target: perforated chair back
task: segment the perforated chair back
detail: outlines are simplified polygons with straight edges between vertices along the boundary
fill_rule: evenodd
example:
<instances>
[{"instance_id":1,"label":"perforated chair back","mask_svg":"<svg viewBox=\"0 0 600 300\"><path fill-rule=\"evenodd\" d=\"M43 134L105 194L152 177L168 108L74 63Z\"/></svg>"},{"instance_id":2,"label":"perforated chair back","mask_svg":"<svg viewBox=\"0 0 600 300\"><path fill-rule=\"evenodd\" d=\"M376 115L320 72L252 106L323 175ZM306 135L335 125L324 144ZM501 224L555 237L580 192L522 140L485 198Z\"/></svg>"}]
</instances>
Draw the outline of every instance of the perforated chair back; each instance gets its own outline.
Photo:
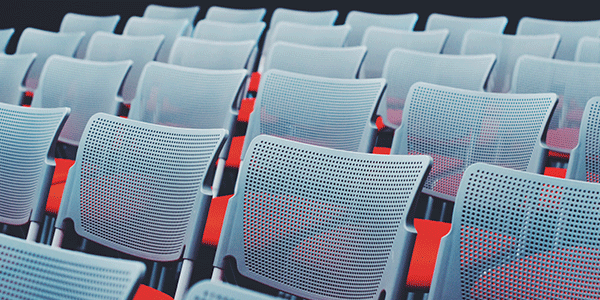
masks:
<instances>
[{"instance_id":1,"label":"perforated chair back","mask_svg":"<svg viewBox=\"0 0 600 300\"><path fill-rule=\"evenodd\" d=\"M434 53L440 53L446 41L449 31L445 29L423 32L417 32L393 29L371 26L365 32L361 45L366 46L368 51L360 71L359 78L380 78L388 55L391 50L395 48L402 48L419 51Z\"/></svg>"},{"instance_id":2,"label":"perforated chair back","mask_svg":"<svg viewBox=\"0 0 600 300\"><path fill-rule=\"evenodd\" d=\"M522 17L519 21L516 31L516 35L527 35L559 33L561 37L561 41L556 52L555 58L563 60L568 60L573 61L577 44L580 38L587 36L598 37L600 30L600 20L588 21L570 21L548 20L529 17Z\"/></svg>"},{"instance_id":3,"label":"perforated chair back","mask_svg":"<svg viewBox=\"0 0 600 300\"><path fill-rule=\"evenodd\" d=\"M289 139L337 149L362 152L369 152L373 149L376 132L375 119L375 110L385 86L385 79L344 79L320 77L272 69L262 74L260 86L256 99L254 110L250 115L244 145L242 152L242 158L252 139L261 134L273 135Z\"/></svg>"},{"instance_id":4,"label":"perforated chair back","mask_svg":"<svg viewBox=\"0 0 600 300\"><path fill-rule=\"evenodd\" d=\"M420 82L413 85L408 94L402 118L402 125L395 131L391 152L395 154L422 154L432 156L434 161L433 168L425 184L423 191L427 194L447 200L454 201L460 180L465 169L470 165L477 162L483 162L519 170L540 173L544 170L546 152L542 145L542 135L547 127L548 121L556 105L556 94L547 93L541 94L505 94L466 90Z\"/></svg>"},{"instance_id":5,"label":"perforated chair back","mask_svg":"<svg viewBox=\"0 0 600 300\"><path fill-rule=\"evenodd\" d=\"M526 55L518 58L512 80L511 93L531 93L550 92L558 94L559 98L558 107L551 120L546 142L552 149L562 152L567 152L576 146L578 133L585 103L591 98L600 94L600 85L595 84L600 81L600 63L585 63L537 57Z\"/></svg>"},{"instance_id":6,"label":"perforated chair back","mask_svg":"<svg viewBox=\"0 0 600 300\"><path fill-rule=\"evenodd\" d=\"M389 54L385 64L382 76L388 84L381 103L378 109L378 115L382 116L383 122L387 127L396 128L401 124L403 107L410 88L413 84L420 81L470 90L483 91L484 86L497 57L493 54L471 55L455 55L432 53L395 48Z\"/></svg>"},{"instance_id":7,"label":"perforated chair back","mask_svg":"<svg viewBox=\"0 0 600 300\"><path fill-rule=\"evenodd\" d=\"M138 83L142 70L145 64L155 59L164 40L164 35L150 36L133 36L121 35L105 32L97 32L91 37L85 59L95 61L113 61L132 60L133 62L131 69L127 74L123 83L120 94L124 103L129 104L135 96Z\"/></svg>"},{"instance_id":8,"label":"perforated chair back","mask_svg":"<svg viewBox=\"0 0 600 300\"><path fill-rule=\"evenodd\" d=\"M158 5L154 4L149 4L145 9L143 15L144 18L161 19L184 19L188 20L189 24L194 24L197 15L200 10L200 6L182 7L174 7Z\"/></svg>"},{"instance_id":9,"label":"perforated chair back","mask_svg":"<svg viewBox=\"0 0 600 300\"><path fill-rule=\"evenodd\" d=\"M442 52L446 54L458 54L460 53L463 37L467 30L474 30L498 33L503 33L508 22L508 18L504 16L481 18L462 17L433 13L428 18L425 26L425 30L433 30L445 28L450 31L447 41Z\"/></svg>"},{"instance_id":10,"label":"perforated chair back","mask_svg":"<svg viewBox=\"0 0 600 300\"><path fill-rule=\"evenodd\" d=\"M215 21L237 23L254 23L263 21L263 19L266 13L266 8L242 9L225 7L215 6L211 6L206 13L205 19Z\"/></svg>"},{"instance_id":11,"label":"perforated chair back","mask_svg":"<svg viewBox=\"0 0 600 300\"><path fill-rule=\"evenodd\" d=\"M475 164L465 172L455 204L451 230L441 243L429 296L438 299L538 299L542 298L561 299L592 299L600 296L596 286L600 278L600 268L597 262L600 251L597 239L600 226L597 216L599 206L598 185L594 184L534 174L483 164Z\"/></svg>"},{"instance_id":12,"label":"perforated chair back","mask_svg":"<svg viewBox=\"0 0 600 300\"><path fill-rule=\"evenodd\" d=\"M571 151L568 164L566 178L585 181L589 182L600 183L600 143L598 143L600 135L600 97L594 97L587 102L584 112L578 139L578 145Z\"/></svg>"},{"instance_id":13,"label":"perforated chair back","mask_svg":"<svg viewBox=\"0 0 600 300\"><path fill-rule=\"evenodd\" d=\"M14 28L9 28L7 29L1 29L0 32L0 48L2 53L5 53L5 49L14 33Z\"/></svg>"},{"instance_id":14,"label":"perforated chair back","mask_svg":"<svg viewBox=\"0 0 600 300\"><path fill-rule=\"evenodd\" d=\"M230 199L215 259L215 267L222 269L225 265L224 258L228 256L235 258L238 271L244 276L290 294L307 299L399 299L405 281L415 232L406 224L414 209L413 202L431 165L431 158L426 156L381 155L351 152L310 145L264 135L253 140L240 172L236 194Z\"/></svg>"},{"instance_id":15,"label":"perforated chair back","mask_svg":"<svg viewBox=\"0 0 600 300\"><path fill-rule=\"evenodd\" d=\"M574 60L581 62L591 62L600 63L600 38L586 36L579 39L577 46Z\"/></svg>"},{"instance_id":16,"label":"perforated chair back","mask_svg":"<svg viewBox=\"0 0 600 300\"><path fill-rule=\"evenodd\" d=\"M306 11L289 9L280 7L275 9L272 15L269 23L271 28L274 28L281 21L305 24L310 25L319 25L323 26L328 25L333 25L335 22L339 14L337 10L319 11Z\"/></svg>"},{"instance_id":17,"label":"perforated chair back","mask_svg":"<svg viewBox=\"0 0 600 300\"><path fill-rule=\"evenodd\" d=\"M186 294L185 300L219 300L223 299L232 300L275 300L279 298L260 293L234 285L221 282L206 280L202 280L193 286Z\"/></svg>"},{"instance_id":18,"label":"perforated chair back","mask_svg":"<svg viewBox=\"0 0 600 300\"><path fill-rule=\"evenodd\" d=\"M93 34L98 31L109 32L114 32L115 29L120 19L120 15L104 16L95 16L71 13L67 13L63 18L60 27L59 32L86 32L77 50L75 57L80 58L84 58L88 47L89 41Z\"/></svg>"},{"instance_id":19,"label":"perforated chair back","mask_svg":"<svg viewBox=\"0 0 600 300\"><path fill-rule=\"evenodd\" d=\"M255 41L251 40L236 42L229 42L205 40L186 37L179 37L175 41L168 60L168 64L173 64L190 67L207 69L222 70L245 69L252 66L248 66L251 56L257 47Z\"/></svg>"},{"instance_id":20,"label":"perforated chair back","mask_svg":"<svg viewBox=\"0 0 600 300\"><path fill-rule=\"evenodd\" d=\"M247 23L241 24L215 21L203 19L196 24L193 35L194 38L218 41L240 41L253 40L258 42L261 37L266 26L265 22Z\"/></svg>"},{"instance_id":21,"label":"perforated chair back","mask_svg":"<svg viewBox=\"0 0 600 300\"><path fill-rule=\"evenodd\" d=\"M98 62L53 55L47 61L42 72L39 88L34 95L31 103L32 107L48 108L61 107L71 107L71 113L58 139L61 142L77 146L81 137L85 125L93 114L101 112L116 114L120 100L117 96L119 89L123 82L125 76L133 63L131 60L114 62Z\"/></svg>"},{"instance_id":22,"label":"perforated chair back","mask_svg":"<svg viewBox=\"0 0 600 300\"><path fill-rule=\"evenodd\" d=\"M0 54L0 102L16 105L20 105L21 103L23 93L25 89L22 85L26 75L37 55L34 52L29 54L20 54L10 55Z\"/></svg>"},{"instance_id":23,"label":"perforated chair back","mask_svg":"<svg viewBox=\"0 0 600 300\"><path fill-rule=\"evenodd\" d=\"M414 13L400 14L380 14L353 10L349 12L344 23L351 26L351 30L346 41L345 46L356 46L361 45L364 33L369 26L374 26L402 30L413 30L414 27L418 19L418 14Z\"/></svg>"},{"instance_id":24,"label":"perforated chair back","mask_svg":"<svg viewBox=\"0 0 600 300\"><path fill-rule=\"evenodd\" d=\"M265 71L272 69L278 69L292 72L325 77L342 78L357 78L360 67L367 52L366 46L346 47L319 47L283 42L276 42L272 47L266 60Z\"/></svg>"},{"instance_id":25,"label":"perforated chair back","mask_svg":"<svg viewBox=\"0 0 600 300\"><path fill-rule=\"evenodd\" d=\"M146 269L144 264L140 262L114 258L103 257L61 249L52 248L46 245L27 242L7 235L0 235L0 279L3 283L0 287L0 297L8 299L17 297L23 299L72 299L76 298L95 299L132 299L142 279Z\"/></svg>"},{"instance_id":26,"label":"perforated chair back","mask_svg":"<svg viewBox=\"0 0 600 300\"><path fill-rule=\"evenodd\" d=\"M36 59L29 70L25 83L26 88L30 90L37 89L41 73L46 61L50 56L55 54L70 57L74 56L81 41L85 34L84 32L64 33L59 33L30 28L26 28L22 33L19 39L15 54L20 54L37 53Z\"/></svg>"},{"instance_id":27,"label":"perforated chair back","mask_svg":"<svg viewBox=\"0 0 600 300\"><path fill-rule=\"evenodd\" d=\"M486 86L486 91L506 93L510 91L511 79L516 61L521 55L532 55L549 58L553 58L560 41L560 35L556 34L540 35L520 35L518 36L469 30L465 35L462 45L461 54L482 54L493 53L497 55L497 60Z\"/></svg>"},{"instance_id":28,"label":"perforated chair back","mask_svg":"<svg viewBox=\"0 0 600 300\"><path fill-rule=\"evenodd\" d=\"M160 35L164 35L164 41L159 50L156 59L158 61L167 62L173 43L177 37L189 35L186 32L192 27L187 19L160 19L142 18L133 16L129 18L123 31L123 35L139 36Z\"/></svg>"}]
</instances>

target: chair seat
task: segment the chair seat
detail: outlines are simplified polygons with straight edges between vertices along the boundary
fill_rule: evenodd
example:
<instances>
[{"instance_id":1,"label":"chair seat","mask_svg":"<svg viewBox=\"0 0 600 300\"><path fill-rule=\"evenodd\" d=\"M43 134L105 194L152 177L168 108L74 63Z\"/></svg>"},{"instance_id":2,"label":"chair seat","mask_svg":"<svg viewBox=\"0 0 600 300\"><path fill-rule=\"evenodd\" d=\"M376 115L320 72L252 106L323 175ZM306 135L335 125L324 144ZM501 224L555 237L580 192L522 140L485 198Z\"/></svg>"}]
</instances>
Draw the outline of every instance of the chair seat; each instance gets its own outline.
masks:
<instances>
[{"instance_id":1,"label":"chair seat","mask_svg":"<svg viewBox=\"0 0 600 300\"><path fill-rule=\"evenodd\" d=\"M232 138L231 144L227 160L226 161L226 167L233 168L239 168L243 146L244 144L245 136L237 136Z\"/></svg>"},{"instance_id":2,"label":"chair seat","mask_svg":"<svg viewBox=\"0 0 600 300\"><path fill-rule=\"evenodd\" d=\"M218 197L212 199L209 210L207 218L206 224L202 238L202 244L216 247L218 244L222 226L229 199L234 195L227 195Z\"/></svg>"},{"instance_id":3,"label":"chair seat","mask_svg":"<svg viewBox=\"0 0 600 300\"><path fill-rule=\"evenodd\" d=\"M550 167L546 167L544 173L544 175L561 178L565 178L567 170L563 168Z\"/></svg>"},{"instance_id":4,"label":"chair seat","mask_svg":"<svg viewBox=\"0 0 600 300\"><path fill-rule=\"evenodd\" d=\"M246 98L242 100L238 114L237 122L244 122L246 123L249 122L249 117L252 112L254 108L255 100L255 98Z\"/></svg>"},{"instance_id":5,"label":"chair seat","mask_svg":"<svg viewBox=\"0 0 600 300\"><path fill-rule=\"evenodd\" d=\"M53 184L50 189L46 205L46 213L57 215L60 207L62 196L65 186L65 182L54 184Z\"/></svg>"},{"instance_id":6,"label":"chair seat","mask_svg":"<svg viewBox=\"0 0 600 300\"><path fill-rule=\"evenodd\" d=\"M414 219L414 225L417 232L417 236L415 242L409 270L407 278L407 287L419 290L426 290L430 287L435 266L441 238L448 233L451 227L450 223L419 219Z\"/></svg>"},{"instance_id":7,"label":"chair seat","mask_svg":"<svg viewBox=\"0 0 600 300\"><path fill-rule=\"evenodd\" d=\"M172 300L173 298L166 294L157 290L142 284L141 284L138 289L135 295L134 296L133 300Z\"/></svg>"},{"instance_id":8,"label":"chair seat","mask_svg":"<svg viewBox=\"0 0 600 300\"><path fill-rule=\"evenodd\" d=\"M52 185L60 183L66 182L67 177L69 169L74 165L75 161L69 159L55 158L55 163L56 165L54 173L52 180Z\"/></svg>"},{"instance_id":9,"label":"chair seat","mask_svg":"<svg viewBox=\"0 0 600 300\"><path fill-rule=\"evenodd\" d=\"M252 73L248 89L248 92L256 93L258 90L259 85L260 81L261 75L259 72L256 72Z\"/></svg>"}]
</instances>

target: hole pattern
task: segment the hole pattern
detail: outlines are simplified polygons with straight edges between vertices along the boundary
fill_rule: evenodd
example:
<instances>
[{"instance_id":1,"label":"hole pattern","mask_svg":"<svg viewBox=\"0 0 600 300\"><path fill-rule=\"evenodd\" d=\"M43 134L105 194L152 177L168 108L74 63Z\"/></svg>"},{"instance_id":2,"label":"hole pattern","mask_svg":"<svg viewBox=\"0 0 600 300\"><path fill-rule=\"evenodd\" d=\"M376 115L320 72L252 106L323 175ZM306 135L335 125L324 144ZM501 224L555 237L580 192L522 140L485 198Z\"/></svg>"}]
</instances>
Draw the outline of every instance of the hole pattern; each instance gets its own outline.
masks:
<instances>
[{"instance_id":1,"label":"hole pattern","mask_svg":"<svg viewBox=\"0 0 600 300\"><path fill-rule=\"evenodd\" d=\"M585 159L586 181L598 183L600 182L600 102L594 101L590 103L590 108L588 112L588 122L585 131L585 136L586 140L581 142L585 144Z\"/></svg>"}]
</instances>

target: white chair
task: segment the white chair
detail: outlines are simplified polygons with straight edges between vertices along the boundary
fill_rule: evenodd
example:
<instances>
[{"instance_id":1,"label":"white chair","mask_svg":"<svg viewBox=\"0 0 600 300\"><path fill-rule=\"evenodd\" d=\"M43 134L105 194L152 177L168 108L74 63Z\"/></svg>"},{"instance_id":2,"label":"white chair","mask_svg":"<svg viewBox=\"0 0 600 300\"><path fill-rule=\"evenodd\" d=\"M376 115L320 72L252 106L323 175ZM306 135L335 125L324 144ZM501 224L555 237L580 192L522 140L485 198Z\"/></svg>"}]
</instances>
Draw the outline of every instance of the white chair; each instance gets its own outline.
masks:
<instances>
[{"instance_id":1,"label":"white chair","mask_svg":"<svg viewBox=\"0 0 600 300\"><path fill-rule=\"evenodd\" d=\"M349 12L344 23L351 26L351 30L346 41L345 46L357 46L361 44L365 31L370 26L374 26L402 30L413 30L414 27L418 19L418 15L416 13L396 14L384 14L365 12L353 10Z\"/></svg>"},{"instance_id":2,"label":"white chair","mask_svg":"<svg viewBox=\"0 0 600 300\"><path fill-rule=\"evenodd\" d=\"M337 10L319 11L310 11L296 10L284 8L279 7L274 10L269 23L270 28L274 28L281 21L314 25L333 25L335 22L339 14Z\"/></svg>"},{"instance_id":3,"label":"white chair","mask_svg":"<svg viewBox=\"0 0 600 300\"><path fill-rule=\"evenodd\" d=\"M577 46L574 60L580 62L591 62L600 63L600 37L595 37L585 36L580 38Z\"/></svg>"},{"instance_id":4,"label":"white chair","mask_svg":"<svg viewBox=\"0 0 600 300\"><path fill-rule=\"evenodd\" d=\"M174 64L189 67L218 70L247 69L251 72L252 66L248 65L252 54L256 49L256 42L252 40L231 42L207 40L185 37L178 37L173 46L168 61L169 64Z\"/></svg>"},{"instance_id":5,"label":"white chair","mask_svg":"<svg viewBox=\"0 0 600 300\"><path fill-rule=\"evenodd\" d=\"M191 28L190 22L186 19L156 19L136 17L135 16L129 18L123 31L123 35L139 36L164 35L164 41L158 52L156 59L158 61L167 62L173 44L176 38L182 36L187 36L187 31Z\"/></svg>"},{"instance_id":6,"label":"white chair","mask_svg":"<svg viewBox=\"0 0 600 300\"><path fill-rule=\"evenodd\" d=\"M22 85L26 77L26 75L37 55L38 54L32 53L27 54L18 54L12 55L0 54L0 102L16 105L20 105L23 94L26 90Z\"/></svg>"},{"instance_id":7,"label":"white chair","mask_svg":"<svg viewBox=\"0 0 600 300\"><path fill-rule=\"evenodd\" d=\"M175 7L158 5L154 4L149 4L145 9L143 15L144 18L161 19L186 19L190 24L194 24L197 15L200 10L200 6L182 7Z\"/></svg>"},{"instance_id":8,"label":"white chair","mask_svg":"<svg viewBox=\"0 0 600 300\"><path fill-rule=\"evenodd\" d=\"M211 6L206 13L205 20L219 21L223 22L240 23L252 23L261 22L265 15L267 10L264 8L246 9L242 9L225 7L215 6Z\"/></svg>"},{"instance_id":9,"label":"white chair","mask_svg":"<svg viewBox=\"0 0 600 300\"><path fill-rule=\"evenodd\" d=\"M77 50L75 57L80 58L84 58L89 41L92 35L97 31L114 32L115 29L120 19L120 15L104 16L96 16L71 13L67 13L62 19L59 32L86 32Z\"/></svg>"},{"instance_id":10,"label":"white chair","mask_svg":"<svg viewBox=\"0 0 600 300\"><path fill-rule=\"evenodd\" d=\"M5 49L14 33L14 28L7 28L9 29L4 29L0 30L0 48L1 52L5 53Z\"/></svg>"}]
</instances>

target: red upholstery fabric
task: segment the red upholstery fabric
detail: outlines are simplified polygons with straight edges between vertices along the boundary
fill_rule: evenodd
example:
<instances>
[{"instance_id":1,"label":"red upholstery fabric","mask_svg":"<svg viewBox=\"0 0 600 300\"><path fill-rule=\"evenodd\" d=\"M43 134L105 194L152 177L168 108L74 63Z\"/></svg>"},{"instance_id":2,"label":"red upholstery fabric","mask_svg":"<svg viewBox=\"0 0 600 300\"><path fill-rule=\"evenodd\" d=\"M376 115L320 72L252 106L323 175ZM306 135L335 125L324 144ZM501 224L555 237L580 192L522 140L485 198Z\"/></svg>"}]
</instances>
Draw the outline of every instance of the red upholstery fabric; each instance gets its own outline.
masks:
<instances>
[{"instance_id":1,"label":"red upholstery fabric","mask_svg":"<svg viewBox=\"0 0 600 300\"><path fill-rule=\"evenodd\" d=\"M233 137L232 140L230 148L226 162L226 167L233 168L239 168L240 163L241 159L241 155L244 143L245 136L236 136L238 137Z\"/></svg>"},{"instance_id":2,"label":"red upholstery fabric","mask_svg":"<svg viewBox=\"0 0 600 300\"><path fill-rule=\"evenodd\" d=\"M376 120L376 124L378 131L380 131L384 129L385 127L385 125L381 116L378 116Z\"/></svg>"},{"instance_id":3,"label":"red upholstery fabric","mask_svg":"<svg viewBox=\"0 0 600 300\"><path fill-rule=\"evenodd\" d=\"M548 156L553 158L557 158L567 160L569 160L570 156L570 155L566 153L562 153L554 151L549 151Z\"/></svg>"},{"instance_id":4,"label":"red upholstery fabric","mask_svg":"<svg viewBox=\"0 0 600 300\"><path fill-rule=\"evenodd\" d=\"M166 294L157 290L142 284L141 284L138 289L135 295L134 296L133 300L172 300L173 298Z\"/></svg>"},{"instance_id":5,"label":"red upholstery fabric","mask_svg":"<svg viewBox=\"0 0 600 300\"><path fill-rule=\"evenodd\" d=\"M372 153L374 154L378 154L389 155L391 150L390 148L384 147L374 147Z\"/></svg>"},{"instance_id":6,"label":"red upholstery fabric","mask_svg":"<svg viewBox=\"0 0 600 300\"><path fill-rule=\"evenodd\" d=\"M563 168L547 167L546 166L544 173L544 175L561 178L565 178L566 176L566 172L567 170Z\"/></svg>"},{"instance_id":7,"label":"red upholstery fabric","mask_svg":"<svg viewBox=\"0 0 600 300\"><path fill-rule=\"evenodd\" d=\"M417 232L417 237L415 243L406 284L409 288L423 290L429 289L431 282L435 266L441 238L448 233L451 227L451 223L446 223L435 221L419 219L414 219L414 225Z\"/></svg>"},{"instance_id":8,"label":"red upholstery fabric","mask_svg":"<svg viewBox=\"0 0 600 300\"><path fill-rule=\"evenodd\" d=\"M246 98L242 100L238 114L237 122L243 122L248 123L249 121L250 114L251 114L254 108L255 100L255 98Z\"/></svg>"},{"instance_id":9,"label":"red upholstery fabric","mask_svg":"<svg viewBox=\"0 0 600 300\"><path fill-rule=\"evenodd\" d=\"M69 169L74 165L75 161L69 159L55 158L55 163L56 165L52 181L52 184L63 183L66 181Z\"/></svg>"},{"instance_id":10,"label":"red upholstery fabric","mask_svg":"<svg viewBox=\"0 0 600 300\"><path fill-rule=\"evenodd\" d=\"M54 184L53 184L50 189L49 194L46 205L46 212L52 214L56 215L58 212L60 205L62 197L63 192L65 187L65 182Z\"/></svg>"},{"instance_id":11,"label":"red upholstery fabric","mask_svg":"<svg viewBox=\"0 0 600 300\"><path fill-rule=\"evenodd\" d=\"M252 73L248 89L248 92L257 92L258 90L259 85L261 76L261 74L257 72L253 72L255 73Z\"/></svg>"},{"instance_id":12,"label":"red upholstery fabric","mask_svg":"<svg viewBox=\"0 0 600 300\"><path fill-rule=\"evenodd\" d=\"M209 210L205 228L203 235L202 242L203 244L215 247L219 244L218 243L228 202L233 195L228 195L217 197L212 199Z\"/></svg>"}]
</instances>

